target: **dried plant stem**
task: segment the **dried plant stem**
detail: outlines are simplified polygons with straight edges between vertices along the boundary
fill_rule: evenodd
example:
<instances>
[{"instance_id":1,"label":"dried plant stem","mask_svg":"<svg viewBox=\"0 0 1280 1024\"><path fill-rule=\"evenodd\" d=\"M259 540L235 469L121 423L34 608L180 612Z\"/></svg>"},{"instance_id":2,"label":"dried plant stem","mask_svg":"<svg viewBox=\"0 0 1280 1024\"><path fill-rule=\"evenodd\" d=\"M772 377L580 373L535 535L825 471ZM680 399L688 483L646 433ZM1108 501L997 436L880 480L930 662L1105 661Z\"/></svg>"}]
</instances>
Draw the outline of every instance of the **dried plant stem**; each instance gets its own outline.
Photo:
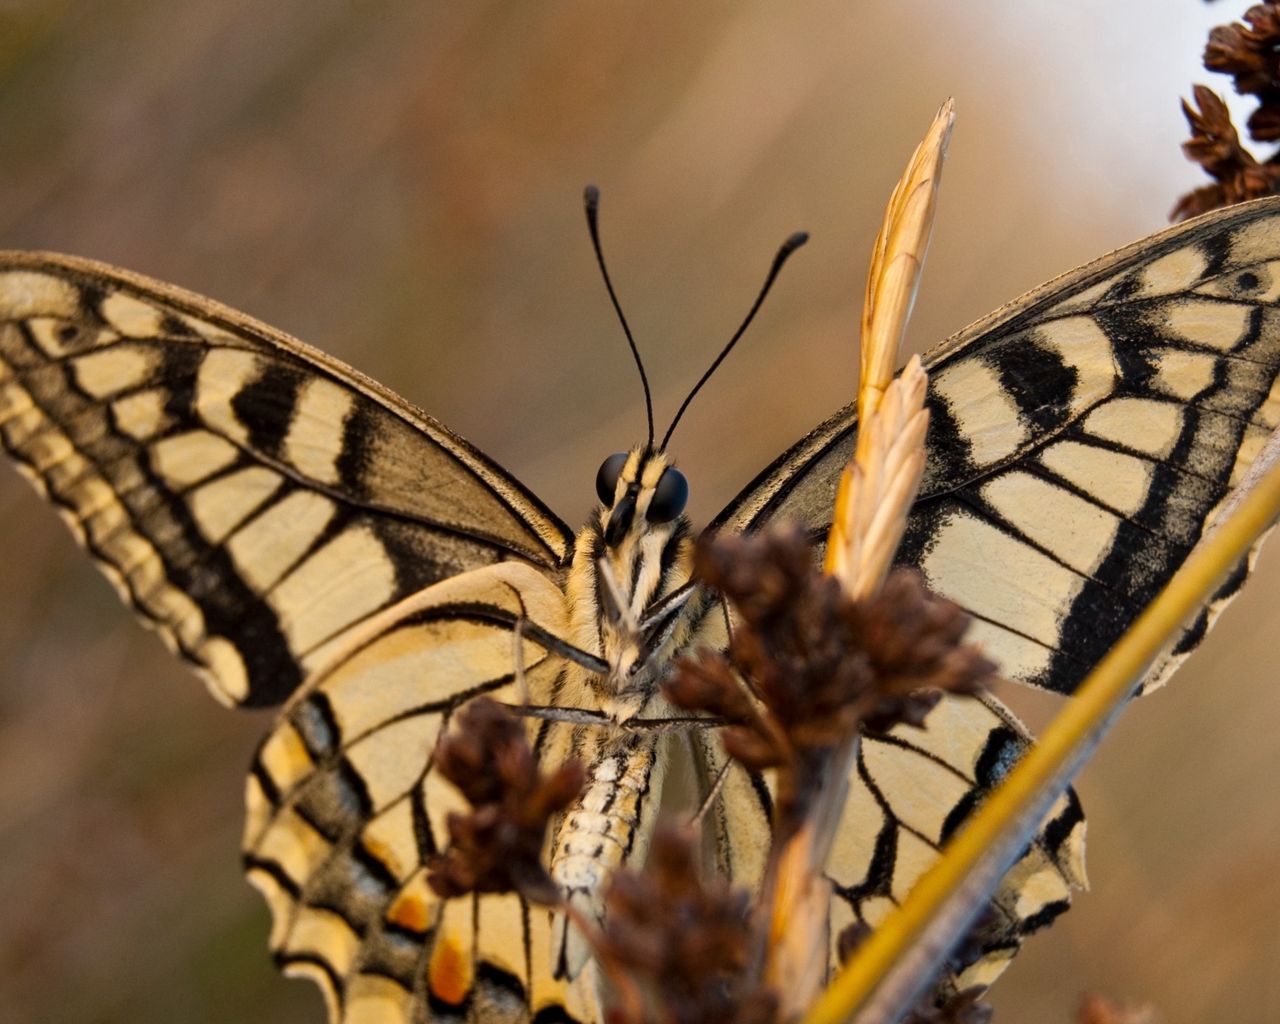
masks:
<instances>
[{"instance_id":1,"label":"dried plant stem","mask_svg":"<svg viewBox=\"0 0 1280 1024\"><path fill-rule=\"evenodd\" d=\"M872 255L861 325L861 373L858 397L859 434L854 458L842 476L827 548L826 571L840 580L850 597L865 599L881 587L899 542L923 471L928 416L923 406L928 381L918 358L913 358L899 380L892 379L900 345L913 304L932 227L941 168L954 119L954 103L949 99L941 108L891 196ZM831 942L828 932L830 885L823 873L848 791L848 775L858 753L857 720L842 741L823 753L822 787L799 828L773 849L760 904L769 912L763 979L780 995L783 1020L800 1015L821 990Z\"/></svg>"},{"instance_id":2,"label":"dried plant stem","mask_svg":"<svg viewBox=\"0 0 1280 1024\"><path fill-rule=\"evenodd\" d=\"M827 924L833 884L820 871L830 847L835 827L823 828L820 822L829 821L834 827L848 788L846 780L835 781L820 796L801 828L778 851L772 890L767 892L770 914L764 982L780 996L781 1020L795 1020L814 1000L825 982L830 944Z\"/></svg>"}]
</instances>

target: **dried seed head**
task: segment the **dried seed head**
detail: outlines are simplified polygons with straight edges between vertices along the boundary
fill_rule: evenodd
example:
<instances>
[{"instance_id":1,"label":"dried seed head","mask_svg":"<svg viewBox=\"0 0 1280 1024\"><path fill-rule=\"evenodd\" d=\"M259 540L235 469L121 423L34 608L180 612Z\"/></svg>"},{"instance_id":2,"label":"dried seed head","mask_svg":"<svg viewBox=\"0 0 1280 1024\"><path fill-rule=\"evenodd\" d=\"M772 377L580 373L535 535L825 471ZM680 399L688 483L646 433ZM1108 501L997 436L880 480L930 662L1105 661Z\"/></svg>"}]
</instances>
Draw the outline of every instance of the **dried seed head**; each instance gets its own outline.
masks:
<instances>
[{"instance_id":1,"label":"dried seed head","mask_svg":"<svg viewBox=\"0 0 1280 1024\"><path fill-rule=\"evenodd\" d=\"M623 870L614 875L605 896L606 908L601 956L624 969L639 986L644 1000L639 1012L616 1009L609 1016L610 1024L711 1024L773 1024L778 1000L749 977L752 931L749 894L718 879L703 883L699 877L696 836L687 830L661 826L655 834L644 870Z\"/></svg>"},{"instance_id":2,"label":"dried seed head","mask_svg":"<svg viewBox=\"0 0 1280 1024\"><path fill-rule=\"evenodd\" d=\"M995 668L974 647L960 644L969 619L955 604L929 593L914 573L895 571L877 594L864 600L852 599L838 581L817 571L806 534L796 527L779 526L756 535L722 537L700 547L695 568L705 582L723 592L737 609L742 625L734 634L726 659L708 652L696 660L681 660L665 691L675 705L702 710L730 720L723 734L728 753L754 770L778 768L779 818L795 822L822 781L825 755L850 737L860 724L881 732L900 722L918 726L939 697L931 689L971 693Z\"/></svg>"},{"instance_id":3,"label":"dried seed head","mask_svg":"<svg viewBox=\"0 0 1280 1024\"><path fill-rule=\"evenodd\" d=\"M859 637L871 663L878 693L877 705L862 718L866 727L881 732L899 723L921 726L924 718L941 697L942 691L974 694L996 669L977 647L960 643L970 619L954 602L930 593L917 573L904 569L893 572L876 598L854 604L849 610L850 632Z\"/></svg>"},{"instance_id":4,"label":"dried seed head","mask_svg":"<svg viewBox=\"0 0 1280 1024\"><path fill-rule=\"evenodd\" d=\"M507 708L484 696L469 703L460 714L458 728L441 738L435 757L435 768L464 794L473 807L472 813L451 813L447 819L450 847L431 861L428 882L440 896L450 897L472 892L518 892L534 902L551 904L559 901L559 892L541 862L545 835L552 818L574 801L585 780L581 764L570 761L547 776L539 772L522 723Z\"/></svg>"},{"instance_id":5,"label":"dried seed head","mask_svg":"<svg viewBox=\"0 0 1280 1024\"><path fill-rule=\"evenodd\" d=\"M1247 26L1238 22L1212 28L1203 56L1204 66L1209 70L1229 75L1234 78L1236 91L1241 94L1254 94L1265 99L1273 99L1280 85L1280 11L1274 1L1254 5L1244 15Z\"/></svg>"},{"instance_id":6,"label":"dried seed head","mask_svg":"<svg viewBox=\"0 0 1280 1024\"><path fill-rule=\"evenodd\" d=\"M1192 130L1192 138L1182 146L1189 160L1199 163L1216 182L1193 191L1180 198L1170 216L1176 221L1250 199L1280 193L1280 166L1275 155L1260 162L1243 146L1223 100L1206 87L1194 86L1195 108L1183 101L1183 109ZM1269 142L1280 141L1280 4L1270 0L1250 8L1243 17L1247 24L1235 23L1212 28L1203 58L1206 69L1232 76L1237 93L1256 96L1261 102L1246 124L1254 141Z\"/></svg>"},{"instance_id":7,"label":"dried seed head","mask_svg":"<svg viewBox=\"0 0 1280 1024\"><path fill-rule=\"evenodd\" d=\"M1216 182L1188 193L1179 200L1171 215L1174 220L1185 219L1221 207L1275 193L1280 189L1280 166L1271 161L1261 163L1242 145L1226 105L1218 95L1206 87L1197 85L1193 89L1196 108L1183 101L1183 110L1192 130L1192 137L1182 146L1189 160L1200 164ZM1265 114L1259 113L1264 119L1280 118L1279 108L1268 107Z\"/></svg>"}]
</instances>

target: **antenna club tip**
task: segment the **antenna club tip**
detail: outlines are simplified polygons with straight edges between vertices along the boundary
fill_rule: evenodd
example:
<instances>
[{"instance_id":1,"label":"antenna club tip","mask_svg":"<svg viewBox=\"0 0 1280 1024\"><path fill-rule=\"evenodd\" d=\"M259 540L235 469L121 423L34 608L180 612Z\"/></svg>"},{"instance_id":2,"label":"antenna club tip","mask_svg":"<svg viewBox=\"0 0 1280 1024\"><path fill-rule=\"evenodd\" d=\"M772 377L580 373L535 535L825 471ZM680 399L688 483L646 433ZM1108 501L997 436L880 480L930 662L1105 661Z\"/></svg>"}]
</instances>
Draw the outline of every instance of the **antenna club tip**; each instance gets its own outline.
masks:
<instances>
[{"instance_id":1,"label":"antenna club tip","mask_svg":"<svg viewBox=\"0 0 1280 1024\"><path fill-rule=\"evenodd\" d=\"M587 184L584 189L584 205L589 209L593 209L598 206L600 194L598 187L593 184Z\"/></svg>"},{"instance_id":2,"label":"antenna club tip","mask_svg":"<svg viewBox=\"0 0 1280 1024\"><path fill-rule=\"evenodd\" d=\"M779 270L784 262L799 248L809 240L808 232L799 231L794 233L786 239L778 251L773 264L775 273Z\"/></svg>"}]
</instances>

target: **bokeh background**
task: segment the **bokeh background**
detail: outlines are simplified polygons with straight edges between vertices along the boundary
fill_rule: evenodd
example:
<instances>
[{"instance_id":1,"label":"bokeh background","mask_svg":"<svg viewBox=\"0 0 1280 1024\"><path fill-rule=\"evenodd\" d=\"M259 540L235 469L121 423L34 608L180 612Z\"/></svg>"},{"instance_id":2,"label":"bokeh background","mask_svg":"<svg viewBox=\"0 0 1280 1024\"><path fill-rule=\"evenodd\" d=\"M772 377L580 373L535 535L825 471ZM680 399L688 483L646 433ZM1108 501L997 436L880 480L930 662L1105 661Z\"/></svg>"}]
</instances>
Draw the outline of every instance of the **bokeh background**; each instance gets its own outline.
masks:
<instances>
[{"instance_id":1,"label":"bokeh background","mask_svg":"<svg viewBox=\"0 0 1280 1024\"><path fill-rule=\"evenodd\" d=\"M694 486L693 516L704 523L761 465L853 393L853 338L868 251L889 189L940 101L954 94L959 113L934 244L910 340L919 351L1046 278L1161 227L1177 195L1200 180L1178 151L1185 132L1176 102L1197 79L1205 30L1246 5L1185 0L941 3L918 0L586 3L179 0L0 0L0 246L59 249L118 263L222 299L338 355L421 405L514 470L572 523L589 509L598 459L635 441L644 427L636 378L590 255L579 204L585 181L602 186L604 239L665 419L743 314L778 242L797 227L812 230L748 338L686 417L674 447ZM237 871L242 771L268 718L224 711L128 616L31 489L6 468L0 487L0 1020L19 1022L319 1022L322 1004L311 984L279 980L265 952L267 912ZM1272 551L1210 640L1166 691L1135 706L1079 781L1089 818L1092 889L1054 930L1034 941L992 993L999 1021L1068 1022L1083 990L1156 1006L1167 1023L1280 1020L1280 704L1272 645L1280 631L1280 552ZM1035 695L1016 699L1019 712L1039 724L1057 703Z\"/></svg>"}]
</instances>

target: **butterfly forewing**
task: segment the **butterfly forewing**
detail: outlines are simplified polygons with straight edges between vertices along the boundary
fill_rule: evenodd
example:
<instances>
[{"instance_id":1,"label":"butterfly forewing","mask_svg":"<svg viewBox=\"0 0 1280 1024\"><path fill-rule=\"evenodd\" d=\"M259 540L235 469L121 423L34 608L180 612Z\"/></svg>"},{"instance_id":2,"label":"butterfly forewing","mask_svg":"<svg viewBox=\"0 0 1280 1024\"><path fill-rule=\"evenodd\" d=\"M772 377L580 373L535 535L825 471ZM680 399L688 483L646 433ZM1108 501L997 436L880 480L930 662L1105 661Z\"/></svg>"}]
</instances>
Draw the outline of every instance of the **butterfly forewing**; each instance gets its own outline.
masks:
<instances>
[{"instance_id":1,"label":"butterfly forewing","mask_svg":"<svg viewBox=\"0 0 1280 1024\"><path fill-rule=\"evenodd\" d=\"M1006 677L1069 693L1174 573L1280 419L1280 405L1273 396L1280 359L1280 218L1275 200L1264 200L1187 223L1124 249L1050 283L955 336L928 358L930 426L925 477L899 557L974 616L973 638L985 644ZM856 424L850 407L828 420L774 463L721 514L717 528L749 529L772 519L799 519L821 540L828 530L838 473L852 451ZM1190 627L1177 652L1148 676L1147 689L1160 684L1203 633L1203 621ZM1242 581L1240 573L1217 605Z\"/></svg>"},{"instance_id":2,"label":"butterfly forewing","mask_svg":"<svg viewBox=\"0 0 1280 1024\"><path fill-rule=\"evenodd\" d=\"M353 371L282 334L199 297L99 264L55 255L0 253L0 440L59 509L128 603L207 678L215 695L228 703L278 703L317 666L349 627L436 581L503 559L518 558L555 572L568 553L569 532L530 494L457 436Z\"/></svg>"}]
</instances>

